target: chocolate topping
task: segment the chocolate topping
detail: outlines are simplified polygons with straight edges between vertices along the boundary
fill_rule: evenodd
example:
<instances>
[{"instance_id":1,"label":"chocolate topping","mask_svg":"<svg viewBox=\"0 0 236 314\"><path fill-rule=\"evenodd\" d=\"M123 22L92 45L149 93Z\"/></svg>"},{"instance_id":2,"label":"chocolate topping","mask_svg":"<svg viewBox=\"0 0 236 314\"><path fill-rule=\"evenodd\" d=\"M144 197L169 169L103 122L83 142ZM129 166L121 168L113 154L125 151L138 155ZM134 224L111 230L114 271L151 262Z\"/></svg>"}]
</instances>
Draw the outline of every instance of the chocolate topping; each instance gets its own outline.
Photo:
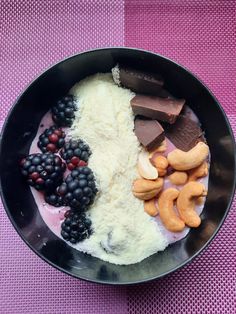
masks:
<instances>
[{"instance_id":1,"label":"chocolate topping","mask_svg":"<svg viewBox=\"0 0 236 314\"><path fill-rule=\"evenodd\" d=\"M184 99L175 99L155 97L153 96L136 95L135 97L131 99L131 104L134 114L144 116L152 119L156 119L173 124L180 113L184 105L185 101Z\"/></svg>"},{"instance_id":2,"label":"chocolate topping","mask_svg":"<svg viewBox=\"0 0 236 314\"><path fill-rule=\"evenodd\" d=\"M199 124L188 117L182 115L181 114L173 125L163 125L165 132L167 138L178 148L184 151L187 151L194 147L199 141L205 141L203 136L203 132Z\"/></svg>"},{"instance_id":3,"label":"chocolate topping","mask_svg":"<svg viewBox=\"0 0 236 314\"><path fill-rule=\"evenodd\" d=\"M161 76L154 74L146 72L141 71L127 67L121 66L119 66L119 80L122 86L123 86L130 89L135 92L140 93L156 94L161 88L162 85L163 87L164 82Z\"/></svg>"},{"instance_id":4,"label":"chocolate topping","mask_svg":"<svg viewBox=\"0 0 236 314\"><path fill-rule=\"evenodd\" d=\"M164 131L161 125L155 120L149 120L144 118L138 117L135 121L134 125L135 125L134 131L140 143L149 150L155 149L165 138Z\"/></svg>"}]
</instances>

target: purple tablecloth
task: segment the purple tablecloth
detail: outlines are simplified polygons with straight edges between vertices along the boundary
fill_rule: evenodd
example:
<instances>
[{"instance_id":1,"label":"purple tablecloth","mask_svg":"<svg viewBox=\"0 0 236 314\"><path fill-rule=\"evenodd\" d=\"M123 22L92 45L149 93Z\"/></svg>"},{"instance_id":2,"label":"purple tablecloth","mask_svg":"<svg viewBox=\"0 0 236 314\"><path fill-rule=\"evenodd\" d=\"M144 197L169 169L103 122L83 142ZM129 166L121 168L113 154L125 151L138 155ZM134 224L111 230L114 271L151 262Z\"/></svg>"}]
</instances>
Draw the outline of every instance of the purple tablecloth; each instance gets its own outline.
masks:
<instances>
[{"instance_id":1,"label":"purple tablecloth","mask_svg":"<svg viewBox=\"0 0 236 314\"><path fill-rule=\"evenodd\" d=\"M149 49L169 57L185 66L200 77L210 88L223 106L235 132L236 130L236 100L235 93L236 53L235 32L236 2L232 0L199 1L139 0L64 0L60 1L12 0L2 0L0 4L1 32L0 42L1 52L0 64L1 70L0 90L1 126L13 102L25 86L48 66L69 55L91 48L107 46L125 46ZM120 314L151 313L235 313L235 284L236 280L235 257L235 236L236 216L234 203L224 225L210 247L190 264L174 274L153 283L130 287L114 287L91 284L77 280L59 272L46 264L27 247L15 232L0 203L0 313L6 314L49 313L115 313Z\"/></svg>"}]
</instances>

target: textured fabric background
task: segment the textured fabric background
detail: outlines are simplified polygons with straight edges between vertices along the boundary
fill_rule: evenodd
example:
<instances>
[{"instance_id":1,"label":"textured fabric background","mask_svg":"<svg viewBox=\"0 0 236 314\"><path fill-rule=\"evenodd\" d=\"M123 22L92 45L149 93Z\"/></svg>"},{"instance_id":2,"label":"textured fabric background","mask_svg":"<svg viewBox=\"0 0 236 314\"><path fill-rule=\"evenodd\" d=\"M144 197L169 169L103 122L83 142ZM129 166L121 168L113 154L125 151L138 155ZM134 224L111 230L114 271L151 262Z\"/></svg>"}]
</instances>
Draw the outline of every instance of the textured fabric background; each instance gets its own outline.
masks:
<instances>
[{"instance_id":1,"label":"textured fabric background","mask_svg":"<svg viewBox=\"0 0 236 314\"><path fill-rule=\"evenodd\" d=\"M1 27L0 46L0 123L2 124L13 102L25 86L37 75L50 65L67 56L86 49L105 46L129 46L148 49L162 54L184 65L200 77L210 88L223 106L236 132L235 82L236 74L235 31L236 1L186 1L104 0L75 0L49 1L23 0L15 1L1 0L0 5L0 23ZM155 282L143 285L130 287L116 287L102 286L83 282L67 276L47 265L29 250L14 230L0 203L0 313L20 314L35 313L43 314L60 313L115 313L120 314L151 313L235 313L236 296L235 291L236 274L235 255L236 247L235 243L236 209L234 203L226 222L209 248L189 265L172 275Z\"/></svg>"}]
</instances>

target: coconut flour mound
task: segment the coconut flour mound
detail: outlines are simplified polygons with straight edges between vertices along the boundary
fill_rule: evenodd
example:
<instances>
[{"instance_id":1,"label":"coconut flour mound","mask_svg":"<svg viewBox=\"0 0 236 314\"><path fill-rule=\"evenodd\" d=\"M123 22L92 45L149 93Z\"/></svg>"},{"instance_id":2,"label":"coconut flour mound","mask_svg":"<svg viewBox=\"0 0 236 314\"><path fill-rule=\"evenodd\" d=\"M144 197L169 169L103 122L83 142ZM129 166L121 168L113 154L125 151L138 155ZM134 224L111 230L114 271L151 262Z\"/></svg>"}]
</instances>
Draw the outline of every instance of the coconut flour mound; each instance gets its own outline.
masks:
<instances>
[{"instance_id":1,"label":"coconut flour mound","mask_svg":"<svg viewBox=\"0 0 236 314\"><path fill-rule=\"evenodd\" d=\"M81 81L73 87L70 92L78 98L78 109L75 120L69 133L74 139L81 138L87 142L92 150L92 154L89 161L89 166L93 171L97 181L99 192L95 202L88 212L92 221L93 233L90 238L74 246L77 249L109 262L117 264L130 264L138 262L160 250L164 250L168 243L161 233L158 226L153 219L144 212L143 201L134 197L131 190L133 181L138 175L136 167L138 154L140 150L140 145L133 131L134 127L134 119L129 100L135 95L131 91L117 86L113 81L111 74L96 74Z\"/></svg>"}]
</instances>

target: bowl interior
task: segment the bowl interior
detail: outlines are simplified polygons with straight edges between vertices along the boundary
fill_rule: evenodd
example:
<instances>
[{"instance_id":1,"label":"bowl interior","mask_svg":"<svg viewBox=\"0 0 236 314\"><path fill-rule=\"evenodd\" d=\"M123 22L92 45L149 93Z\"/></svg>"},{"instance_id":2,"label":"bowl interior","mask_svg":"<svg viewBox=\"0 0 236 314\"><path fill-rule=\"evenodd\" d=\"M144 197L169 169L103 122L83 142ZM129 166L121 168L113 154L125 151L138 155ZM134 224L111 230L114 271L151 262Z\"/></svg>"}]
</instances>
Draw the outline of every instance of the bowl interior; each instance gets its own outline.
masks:
<instances>
[{"instance_id":1,"label":"bowl interior","mask_svg":"<svg viewBox=\"0 0 236 314\"><path fill-rule=\"evenodd\" d=\"M225 116L217 102L207 89L188 71L171 61L158 55L143 51L123 48L108 48L84 53L71 57L57 64L46 71L33 82L18 99L6 122L2 133L0 167L2 195L6 210L13 224L25 242L41 257L57 268L79 278L97 282L117 284L122 284L142 282L160 277L175 270L189 261L202 250L217 231L224 219L233 196L235 175L235 155L234 140L229 125ZM200 227L190 231L187 237L176 243L171 245L164 251L154 255L137 264L126 266L119 266L108 263L77 251L58 238L51 232L42 219L29 189L23 181L18 168L19 160L28 153L31 142L35 136L41 118L49 109L53 102L67 93L74 83L87 76L99 72L107 72L118 62L125 62L135 67L159 73L164 77L167 89L177 97L186 98L188 105L195 111L201 122L211 151L211 161L209 185L209 191L202 215L202 223Z\"/></svg>"}]
</instances>

